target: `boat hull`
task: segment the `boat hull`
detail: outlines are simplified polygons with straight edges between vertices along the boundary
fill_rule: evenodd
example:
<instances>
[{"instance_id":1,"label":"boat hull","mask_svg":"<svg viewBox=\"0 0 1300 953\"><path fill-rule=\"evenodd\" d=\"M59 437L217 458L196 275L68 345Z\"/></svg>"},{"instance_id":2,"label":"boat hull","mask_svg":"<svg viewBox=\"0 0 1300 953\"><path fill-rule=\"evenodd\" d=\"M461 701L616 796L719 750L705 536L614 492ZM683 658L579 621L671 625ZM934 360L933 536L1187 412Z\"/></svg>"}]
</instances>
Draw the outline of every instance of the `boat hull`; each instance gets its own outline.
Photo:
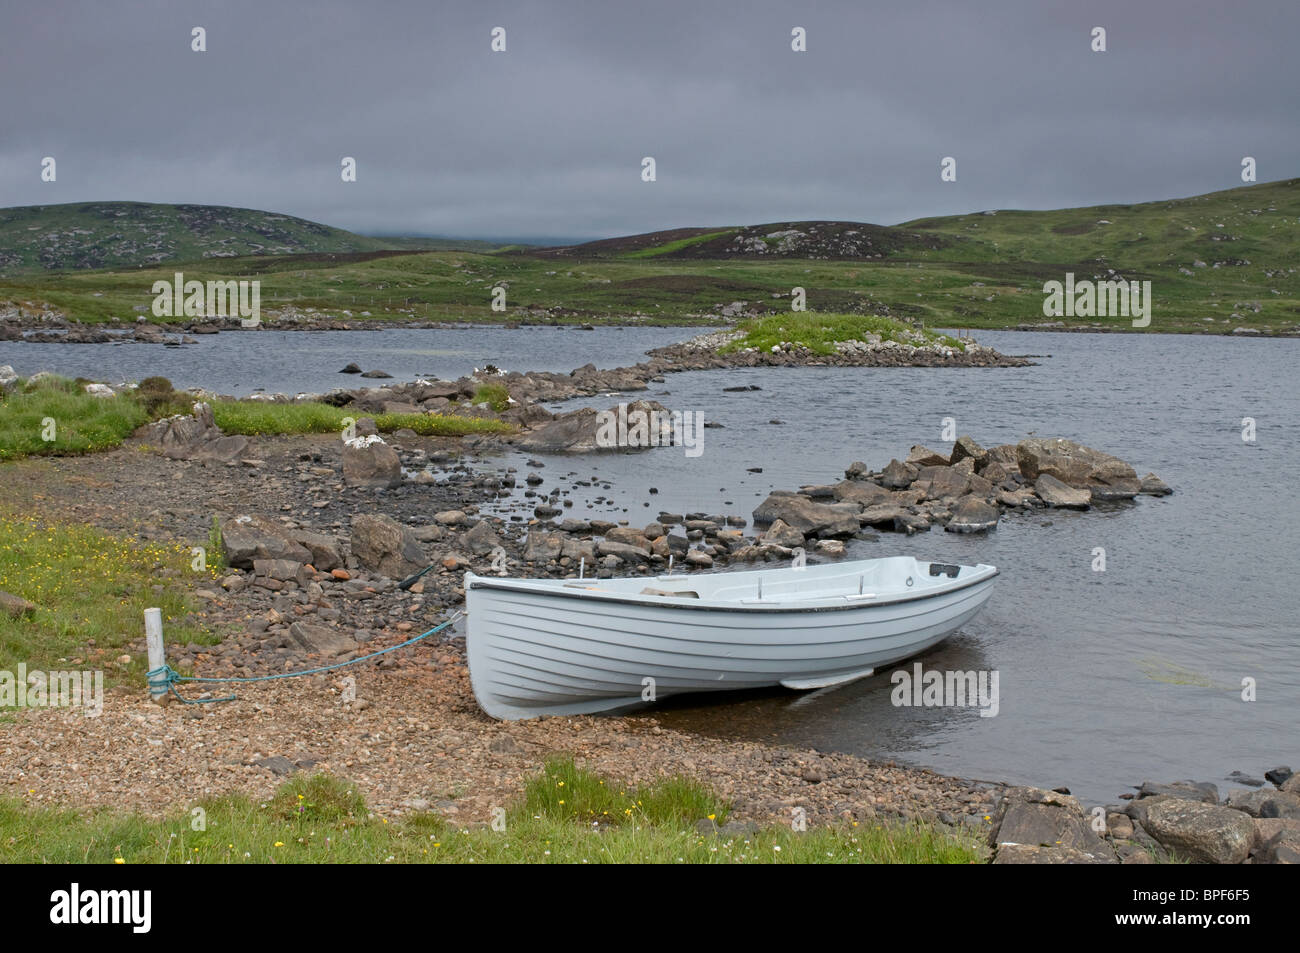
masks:
<instances>
[{"instance_id":1,"label":"boat hull","mask_svg":"<svg viewBox=\"0 0 1300 953\"><path fill-rule=\"evenodd\" d=\"M760 688L785 684L802 688L848 681L931 648L971 619L989 598L996 569L987 576L933 595L887 602L801 609L746 606L740 611L704 605L582 598L569 591L513 589L498 580L467 576L468 658L473 689L480 706L491 717L503 720L600 712L688 693Z\"/></svg>"}]
</instances>

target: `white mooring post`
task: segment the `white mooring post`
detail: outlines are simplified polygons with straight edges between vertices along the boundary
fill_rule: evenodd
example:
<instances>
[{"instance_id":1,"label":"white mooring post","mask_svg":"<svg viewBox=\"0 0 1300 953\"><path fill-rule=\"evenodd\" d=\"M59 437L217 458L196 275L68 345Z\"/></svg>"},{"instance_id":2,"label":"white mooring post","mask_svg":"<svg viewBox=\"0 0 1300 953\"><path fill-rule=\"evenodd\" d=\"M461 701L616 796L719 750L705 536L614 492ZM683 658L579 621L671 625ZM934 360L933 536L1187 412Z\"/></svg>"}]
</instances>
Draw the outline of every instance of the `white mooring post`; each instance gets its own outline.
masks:
<instances>
[{"instance_id":1,"label":"white mooring post","mask_svg":"<svg viewBox=\"0 0 1300 953\"><path fill-rule=\"evenodd\" d=\"M160 608L147 608L144 613L148 659L148 670L153 671L165 666L165 652ZM150 694L153 701L160 704L167 698L167 686L150 685Z\"/></svg>"}]
</instances>

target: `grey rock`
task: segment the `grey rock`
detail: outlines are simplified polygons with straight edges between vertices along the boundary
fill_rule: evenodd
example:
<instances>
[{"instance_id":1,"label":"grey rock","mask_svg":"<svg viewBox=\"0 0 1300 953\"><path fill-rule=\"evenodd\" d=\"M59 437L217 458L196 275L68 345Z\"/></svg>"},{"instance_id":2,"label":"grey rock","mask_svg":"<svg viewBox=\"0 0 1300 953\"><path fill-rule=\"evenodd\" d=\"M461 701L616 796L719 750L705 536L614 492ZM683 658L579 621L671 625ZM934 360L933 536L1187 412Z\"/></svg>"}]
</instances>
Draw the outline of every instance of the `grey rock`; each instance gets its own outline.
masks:
<instances>
[{"instance_id":1,"label":"grey rock","mask_svg":"<svg viewBox=\"0 0 1300 953\"><path fill-rule=\"evenodd\" d=\"M1162 845L1196 862L1226 864L1241 864L1249 854L1254 836L1254 826L1250 817L1241 811L1202 802L1166 797L1150 806L1143 826Z\"/></svg>"},{"instance_id":2,"label":"grey rock","mask_svg":"<svg viewBox=\"0 0 1300 953\"><path fill-rule=\"evenodd\" d=\"M1086 488L1078 488L1070 486L1047 472L1038 476L1034 484L1035 493L1048 507L1059 508L1086 509L1091 505L1091 491Z\"/></svg>"},{"instance_id":3,"label":"grey rock","mask_svg":"<svg viewBox=\"0 0 1300 953\"><path fill-rule=\"evenodd\" d=\"M1214 804L1218 804L1219 796L1217 786L1209 782L1199 782L1191 780L1182 780L1164 784L1145 780L1138 790L1137 798L1142 799L1162 795Z\"/></svg>"},{"instance_id":4,"label":"grey rock","mask_svg":"<svg viewBox=\"0 0 1300 953\"><path fill-rule=\"evenodd\" d=\"M358 514L353 517L351 529L351 548L360 565L367 570L397 579L404 578L425 568L429 561L413 529L383 515Z\"/></svg>"},{"instance_id":5,"label":"grey rock","mask_svg":"<svg viewBox=\"0 0 1300 953\"><path fill-rule=\"evenodd\" d=\"M892 459L882 472L879 479L882 486L895 489L905 489L915 480L919 472L919 468L912 464Z\"/></svg>"},{"instance_id":6,"label":"grey rock","mask_svg":"<svg viewBox=\"0 0 1300 953\"><path fill-rule=\"evenodd\" d=\"M964 459L972 459L977 471L988 461L988 452L966 434L958 437L949 459L950 463L955 465Z\"/></svg>"},{"instance_id":7,"label":"grey rock","mask_svg":"<svg viewBox=\"0 0 1300 953\"><path fill-rule=\"evenodd\" d=\"M324 626L301 622L294 622L289 629L289 635L304 651L325 656L331 656L354 650L357 644L355 639L348 633Z\"/></svg>"},{"instance_id":8,"label":"grey rock","mask_svg":"<svg viewBox=\"0 0 1300 953\"><path fill-rule=\"evenodd\" d=\"M296 765L284 756L276 755L259 760L253 763L259 766L269 769L274 774L278 776L286 776L293 773L296 769Z\"/></svg>"},{"instance_id":9,"label":"grey rock","mask_svg":"<svg viewBox=\"0 0 1300 953\"><path fill-rule=\"evenodd\" d=\"M996 528L1001 517L998 508L973 495L961 498L953 509L951 518L944 528L949 532L970 533L985 532Z\"/></svg>"},{"instance_id":10,"label":"grey rock","mask_svg":"<svg viewBox=\"0 0 1300 953\"><path fill-rule=\"evenodd\" d=\"M1166 483L1153 473L1149 472L1140 480L1140 491L1142 494L1155 496L1167 496L1174 492Z\"/></svg>"},{"instance_id":11,"label":"grey rock","mask_svg":"<svg viewBox=\"0 0 1300 953\"><path fill-rule=\"evenodd\" d=\"M804 534L788 524L784 520L777 518L759 538L762 542L786 547L791 549L803 546L805 542Z\"/></svg>"},{"instance_id":12,"label":"grey rock","mask_svg":"<svg viewBox=\"0 0 1300 953\"><path fill-rule=\"evenodd\" d=\"M1017 443L1017 460L1020 471L1027 481L1036 481L1040 475L1050 475L1068 486L1082 488L1098 483L1113 484L1119 480L1136 480L1136 474L1131 466L1113 456L1062 438L1047 439L1033 438Z\"/></svg>"},{"instance_id":13,"label":"grey rock","mask_svg":"<svg viewBox=\"0 0 1300 953\"><path fill-rule=\"evenodd\" d=\"M313 551L291 539L283 525L267 517L254 515L240 517L220 523L225 561L230 567L251 570L255 560L291 560L298 563L307 563L313 560Z\"/></svg>"},{"instance_id":14,"label":"grey rock","mask_svg":"<svg viewBox=\"0 0 1300 953\"><path fill-rule=\"evenodd\" d=\"M356 486L394 487L402 482L401 463L396 451L377 435L370 435L344 441L342 456L343 477L346 483Z\"/></svg>"},{"instance_id":15,"label":"grey rock","mask_svg":"<svg viewBox=\"0 0 1300 953\"><path fill-rule=\"evenodd\" d=\"M755 523L770 524L779 519L808 536L813 535L851 535L859 531L860 525L857 516L861 508L851 503L824 504L814 502L801 495L774 492L753 512Z\"/></svg>"},{"instance_id":16,"label":"grey rock","mask_svg":"<svg viewBox=\"0 0 1300 953\"><path fill-rule=\"evenodd\" d=\"M492 525L488 520L482 520L460 536L460 546L475 555L482 556L489 554L501 545L500 539Z\"/></svg>"}]
</instances>

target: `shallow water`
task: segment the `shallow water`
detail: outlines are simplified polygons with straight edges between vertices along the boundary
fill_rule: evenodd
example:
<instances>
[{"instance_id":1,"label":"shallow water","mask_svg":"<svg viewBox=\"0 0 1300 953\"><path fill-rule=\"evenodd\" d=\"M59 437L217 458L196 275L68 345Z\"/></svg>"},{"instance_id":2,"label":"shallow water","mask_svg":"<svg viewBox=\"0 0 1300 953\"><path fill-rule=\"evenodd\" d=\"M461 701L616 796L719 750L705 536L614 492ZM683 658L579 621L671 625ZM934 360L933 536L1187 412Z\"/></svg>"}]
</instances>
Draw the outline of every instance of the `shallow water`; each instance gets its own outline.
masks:
<instances>
[{"instance_id":1,"label":"shallow water","mask_svg":"<svg viewBox=\"0 0 1300 953\"><path fill-rule=\"evenodd\" d=\"M952 562L996 564L1003 572L987 609L949 642L920 658L926 668L998 671L1000 713L981 718L977 710L893 707L888 672L834 691L802 696L783 691L670 703L661 709L665 723L723 737L760 738L924 765L946 773L1069 788L1092 801L1107 801L1146 778L1222 780L1234 769L1257 776L1276 763L1300 762L1300 591L1295 530L1300 513L1292 478L1300 469L1300 389L1294 382L1300 342L1206 337L987 332L978 338L1008 353L1050 354L1025 369L753 369L675 374L641 394L724 425L704 432L703 454L691 459L679 447L595 457L544 457L542 493L558 485L576 502L566 515L611 515L642 525L662 510L749 514L770 489L837 481L852 460L879 467L918 442L944 452L943 418L987 446L1034 434L1068 436L1160 474L1177 494L1081 513L1011 516L987 536L885 534L849 544L852 557L904 554ZM426 373L448 378L490 361L506 368L566 370L591 360L602 366L634 363L648 346L690 336L690 329L472 331L288 334L284 352L219 354L245 336L224 334L183 350L140 345L2 345L0 359L26 373L40 368L105 377L84 363L143 353L138 370L119 364L125 376L160 375L225 392L319 390L337 386L339 366L353 360L403 376ZM1242 442L1242 417L1256 420L1257 441ZM1257 680L1257 701L1242 701L1242 678ZM1092 571L1096 547L1105 548L1106 571ZM750 383L760 391L724 394L723 387ZM606 408L619 398L601 397L586 402ZM595 475L593 487L573 486Z\"/></svg>"},{"instance_id":2,"label":"shallow water","mask_svg":"<svg viewBox=\"0 0 1300 953\"><path fill-rule=\"evenodd\" d=\"M321 393L337 388L377 387L387 382L339 373L344 366L355 361L364 371L383 370L399 381L421 377L452 380L491 364L510 371L545 370L567 372L590 361L601 367L627 366L644 359L646 350L701 334L700 328L666 327L602 328L588 332L573 326L527 326L508 330L487 325L430 329L393 328L381 331L232 331L194 337L194 343L176 347L127 341L113 344L80 344L0 342L0 365L11 364L22 377L44 370L115 383L159 375L169 377L178 388L204 387L218 393L244 397L256 391L271 393Z\"/></svg>"}]
</instances>

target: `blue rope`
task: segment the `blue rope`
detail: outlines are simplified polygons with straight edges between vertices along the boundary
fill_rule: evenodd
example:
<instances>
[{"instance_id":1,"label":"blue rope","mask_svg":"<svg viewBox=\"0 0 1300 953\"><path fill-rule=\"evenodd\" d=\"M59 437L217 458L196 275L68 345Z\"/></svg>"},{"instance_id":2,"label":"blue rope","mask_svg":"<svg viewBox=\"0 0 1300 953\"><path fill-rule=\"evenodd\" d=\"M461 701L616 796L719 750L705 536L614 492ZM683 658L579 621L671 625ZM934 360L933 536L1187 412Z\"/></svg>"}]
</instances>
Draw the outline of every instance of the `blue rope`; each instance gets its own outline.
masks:
<instances>
[{"instance_id":1,"label":"blue rope","mask_svg":"<svg viewBox=\"0 0 1300 953\"><path fill-rule=\"evenodd\" d=\"M213 678L181 675L165 663L161 666L145 673L150 690L161 690L168 691L184 704L198 704L236 700L235 694L219 698L199 699L187 699L181 696L176 688L176 683L181 681L212 683L247 683L267 681L322 673L366 661L414 644L444 629L462 616L464 612L457 612L451 618L420 635L399 644L350 660L303 671L252 677Z\"/></svg>"}]
</instances>

